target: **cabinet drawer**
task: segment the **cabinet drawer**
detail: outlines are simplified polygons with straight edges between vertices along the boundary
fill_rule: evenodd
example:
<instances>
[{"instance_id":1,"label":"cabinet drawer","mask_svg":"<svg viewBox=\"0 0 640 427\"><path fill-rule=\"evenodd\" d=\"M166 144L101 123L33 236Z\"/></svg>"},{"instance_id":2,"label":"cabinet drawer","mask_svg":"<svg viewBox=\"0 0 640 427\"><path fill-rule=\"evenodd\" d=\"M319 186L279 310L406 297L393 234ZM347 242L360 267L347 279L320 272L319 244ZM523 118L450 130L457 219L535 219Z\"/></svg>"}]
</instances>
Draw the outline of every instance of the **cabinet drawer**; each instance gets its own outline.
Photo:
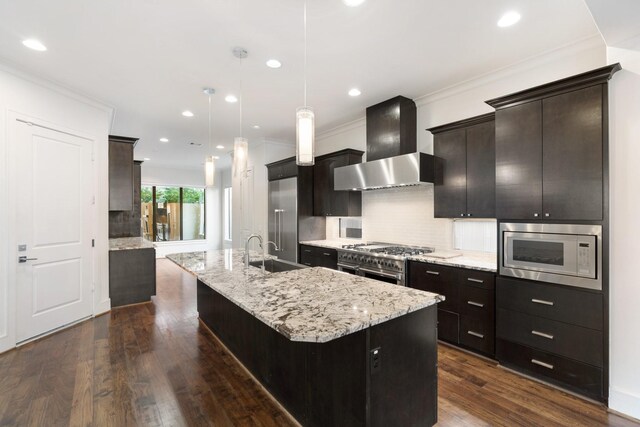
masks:
<instances>
[{"instance_id":1,"label":"cabinet drawer","mask_svg":"<svg viewBox=\"0 0 640 427\"><path fill-rule=\"evenodd\" d=\"M461 344L484 353L492 355L494 354L495 337L495 326L493 319L485 320L480 320L475 317L466 315L460 315L460 323L459 340Z\"/></svg>"},{"instance_id":2,"label":"cabinet drawer","mask_svg":"<svg viewBox=\"0 0 640 427\"><path fill-rule=\"evenodd\" d=\"M454 313L444 310L438 309L438 339L447 341L458 344L459 340L459 318L458 314Z\"/></svg>"},{"instance_id":3,"label":"cabinet drawer","mask_svg":"<svg viewBox=\"0 0 640 427\"><path fill-rule=\"evenodd\" d=\"M314 247L305 245L300 245L300 263L304 265L311 266L315 266L316 262L316 259Z\"/></svg>"},{"instance_id":4,"label":"cabinet drawer","mask_svg":"<svg viewBox=\"0 0 640 427\"><path fill-rule=\"evenodd\" d=\"M460 284L466 285L492 290L495 288L495 274L490 272L478 271L471 270L465 269L460 269Z\"/></svg>"},{"instance_id":5,"label":"cabinet drawer","mask_svg":"<svg viewBox=\"0 0 640 427\"><path fill-rule=\"evenodd\" d=\"M533 281L497 277L496 301L497 307L518 311L529 314L598 330L603 330L603 302L601 294L582 291L569 287L557 285L548 285Z\"/></svg>"},{"instance_id":6,"label":"cabinet drawer","mask_svg":"<svg viewBox=\"0 0 640 427\"><path fill-rule=\"evenodd\" d=\"M563 356L599 367L603 367L603 337L602 332L556 321L498 308L497 313L497 337Z\"/></svg>"},{"instance_id":7,"label":"cabinet drawer","mask_svg":"<svg viewBox=\"0 0 640 427\"><path fill-rule=\"evenodd\" d=\"M436 293L440 294L445 296L445 301L438 304L438 308L454 312L458 312L458 286L457 281L458 273L457 269L428 263L414 262L410 262L410 277L409 286L414 288Z\"/></svg>"},{"instance_id":8,"label":"cabinet drawer","mask_svg":"<svg viewBox=\"0 0 640 427\"><path fill-rule=\"evenodd\" d=\"M480 319L489 319L493 322L495 310L494 304L495 298L494 291L470 286L462 286L460 290L459 309L461 314L465 314Z\"/></svg>"},{"instance_id":9,"label":"cabinet drawer","mask_svg":"<svg viewBox=\"0 0 640 427\"><path fill-rule=\"evenodd\" d=\"M319 266L333 269L337 269L337 251L333 249L327 248L316 248L316 260Z\"/></svg>"},{"instance_id":10,"label":"cabinet drawer","mask_svg":"<svg viewBox=\"0 0 640 427\"><path fill-rule=\"evenodd\" d=\"M496 343L496 356L501 364L517 369L538 378L557 384L599 400L603 400L603 370L598 368L559 356L497 338Z\"/></svg>"}]
</instances>

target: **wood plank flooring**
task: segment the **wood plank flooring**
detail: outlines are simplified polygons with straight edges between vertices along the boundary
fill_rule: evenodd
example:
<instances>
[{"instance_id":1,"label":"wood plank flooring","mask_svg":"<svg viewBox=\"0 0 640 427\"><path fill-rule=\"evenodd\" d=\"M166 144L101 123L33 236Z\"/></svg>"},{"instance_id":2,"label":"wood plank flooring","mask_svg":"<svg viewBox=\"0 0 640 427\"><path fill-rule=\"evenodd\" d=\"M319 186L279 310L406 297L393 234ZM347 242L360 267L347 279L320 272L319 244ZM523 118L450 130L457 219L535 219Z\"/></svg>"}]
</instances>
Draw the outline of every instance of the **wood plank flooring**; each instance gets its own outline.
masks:
<instances>
[{"instance_id":1,"label":"wood plank flooring","mask_svg":"<svg viewBox=\"0 0 640 427\"><path fill-rule=\"evenodd\" d=\"M158 260L157 294L152 303L115 309L110 313L85 322L0 355L0 426L259 426L283 426L296 425L197 319L195 299L195 280L167 260ZM605 408L519 376L499 368L493 363L446 346L439 346L439 426L640 426L634 422L607 412Z\"/></svg>"}]
</instances>

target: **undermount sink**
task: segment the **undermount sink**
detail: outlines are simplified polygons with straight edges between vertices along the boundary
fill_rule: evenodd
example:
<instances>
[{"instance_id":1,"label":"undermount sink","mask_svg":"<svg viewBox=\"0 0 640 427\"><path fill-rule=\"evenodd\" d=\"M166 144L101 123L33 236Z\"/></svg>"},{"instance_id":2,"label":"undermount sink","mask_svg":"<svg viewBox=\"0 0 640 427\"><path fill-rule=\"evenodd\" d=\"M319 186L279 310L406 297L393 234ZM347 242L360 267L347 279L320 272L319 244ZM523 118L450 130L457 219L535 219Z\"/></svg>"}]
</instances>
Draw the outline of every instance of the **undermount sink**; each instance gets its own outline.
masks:
<instances>
[{"instance_id":1,"label":"undermount sink","mask_svg":"<svg viewBox=\"0 0 640 427\"><path fill-rule=\"evenodd\" d=\"M278 272L282 272L300 269L308 267L295 263L288 261L276 259L265 259L264 262L265 270L274 273ZM262 260L250 261L249 265L254 267L261 268L262 266Z\"/></svg>"}]
</instances>

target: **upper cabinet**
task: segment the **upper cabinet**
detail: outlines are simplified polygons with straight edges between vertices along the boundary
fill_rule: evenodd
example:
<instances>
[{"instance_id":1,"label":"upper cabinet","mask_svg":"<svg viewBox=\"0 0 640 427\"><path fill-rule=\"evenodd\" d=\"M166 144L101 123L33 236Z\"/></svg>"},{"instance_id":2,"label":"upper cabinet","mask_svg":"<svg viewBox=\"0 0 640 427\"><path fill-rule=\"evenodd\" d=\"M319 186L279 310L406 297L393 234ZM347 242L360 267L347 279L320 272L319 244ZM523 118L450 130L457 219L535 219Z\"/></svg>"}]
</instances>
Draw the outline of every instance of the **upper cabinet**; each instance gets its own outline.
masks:
<instances>
[{"instance_id":1,"label":"upper cabinet","mask_svg":"<svg viewBox=\"0 0 640 427\"><path fill-rule=\"evenodd\" d=\"M595 220L602 220L604 208L604 154L607 144L607 82L620 67L616 64L486 102L497 109L495 119L496 169L496 217L502 219Z\"/></svg>"},{"instance_id":2,"label":"upper cabinet","mask_svg":"<svg viewBox=\"0 0 640 427\"><path fill-rule=\"evenodd\" d=\"M434 192L434 216L438 218L470 217L481 218L495 218L495 157L494 114L491 113L469 119L429 129L434 135L434 154L436 158L436 164Z\"/></svg>"},{"instance_id":3,"label":"upper cabinet","mask_svg":"<svg viewBox=\"0 0 640 427\"><path fill-rule=\"evenodd\" d=\"M413 100L400 96L398 96L366 108L366 124L367 162L410 153L417 152L416 123L416 106Z\"/></svg>"},{"instance_id":4,"label":"upper cabinet","mask_svg":"<svg viewBox=\"0 0 640 427\"><path fill-rule=\"evenodd\" d=\"M361 163L363 152L351 149L347 149L315 158L313 189L314 200L313 207L313 212L314 216L361 216L361 192L355 191L338 191L334 190L334 172L335 168Z\"/></svg>"},{"instance_id":5,"label":"upper cabinet","mask_svg":"<svg viewBox=\"0 0 640 427\"><path fill-rule=\"evenodd\" d=\"M134 147L138 140L137 138L133 138L109 135L109 211L131 211L134 206Z\"/></svg>"},{"instance_id":6,"label":"upper cabinet","mask_svg":"<svg viewBox=\"0 0 640 427\"><path fill-rule=\"evenodd\" d=\"M292 157L276 162L266 165L268 170L268 180L271 181L288 178L294 177L298 175L298 167L296 163L296 158Z\"/></svg>"}]
</instances>

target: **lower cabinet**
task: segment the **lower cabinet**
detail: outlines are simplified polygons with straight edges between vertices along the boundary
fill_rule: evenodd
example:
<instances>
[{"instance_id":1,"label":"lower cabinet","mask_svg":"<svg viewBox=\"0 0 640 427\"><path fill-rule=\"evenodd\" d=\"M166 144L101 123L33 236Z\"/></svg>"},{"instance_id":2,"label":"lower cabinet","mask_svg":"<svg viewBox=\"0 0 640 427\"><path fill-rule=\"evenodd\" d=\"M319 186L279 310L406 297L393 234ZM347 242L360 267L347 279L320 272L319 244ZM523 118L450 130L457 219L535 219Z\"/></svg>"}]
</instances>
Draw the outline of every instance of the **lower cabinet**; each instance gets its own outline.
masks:
<instances>
[{"instance_id":1,"label":"lower cabinet","mask_svg":"<svg viewBox=\"0 0 640 427\"><path fill-rule=\"evenodd\" d=\"M599 292L587 291L565 286L526 280L498 277L496 284L497 317L496 328L496 357L501 364L603 402L606 398L606 388L604 382L605 351L603 297Z\"/></svg>"},{"instance_id":2,"label":"lower cabinet","mask_svg":"<svg viewBox=\"0 0 640 427\"><path fill-rule=\"evenodd\" d=\"M445 301L438 304L438 339L493 357L495 353L495 273L446 266L423 262L409 261L409 271L408 286L419 289L440 294L445 296Z\"/></svg>"},{"instance_id":3,"label":"lower cabinet","mask_svg":"<svg viewBox=\"0 0 640 427\"><path fill-rule=\"evenodd\" d=\"M143 249L119 250L109 251L109 294L111 301L111 306L114 307L150 301L151 297L156 294L156 258L155 249L151 248Z\"/></svg>"},{"instance_id":4,"label":"lower cabinet","mask_svg":"<svg viewBox=\"0 0 640 427\"><path fill-rule=\"evenodd\" d=\"M300 245L300 256L301 264L313 267L324 267L332 269L337 269L337 252L335 249L320 247L309 245Z\"/></svg>"}]
</instances>

